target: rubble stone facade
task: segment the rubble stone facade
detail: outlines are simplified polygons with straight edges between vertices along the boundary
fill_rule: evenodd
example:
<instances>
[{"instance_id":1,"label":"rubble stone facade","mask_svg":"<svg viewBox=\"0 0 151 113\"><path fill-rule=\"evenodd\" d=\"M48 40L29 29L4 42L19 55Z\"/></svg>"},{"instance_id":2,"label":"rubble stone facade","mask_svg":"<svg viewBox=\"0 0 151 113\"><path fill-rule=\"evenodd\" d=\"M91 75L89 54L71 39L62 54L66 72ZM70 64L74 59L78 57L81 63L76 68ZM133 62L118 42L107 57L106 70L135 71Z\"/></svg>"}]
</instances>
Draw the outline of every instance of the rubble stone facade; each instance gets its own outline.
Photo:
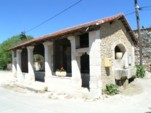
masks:
<instances>
[{"instance_id":1,"label":"rubble stone facade","mask_svg":"<svg viewBox=\"0 0 151 113\"><path fill-rule=\"evenodd\" d=\"M151 28L144 28L146 29L141 29L141 33L142 43L142 59L143 65L147 71L151 71ZM139 65L140 61L140 60L139 45L135 47L135 53L136 63L135 61L136 65ZM137 30L134 30L134 32L136 36L137 37L138 37L137 32L138 34Z\"/></svg>"}]
</instances>

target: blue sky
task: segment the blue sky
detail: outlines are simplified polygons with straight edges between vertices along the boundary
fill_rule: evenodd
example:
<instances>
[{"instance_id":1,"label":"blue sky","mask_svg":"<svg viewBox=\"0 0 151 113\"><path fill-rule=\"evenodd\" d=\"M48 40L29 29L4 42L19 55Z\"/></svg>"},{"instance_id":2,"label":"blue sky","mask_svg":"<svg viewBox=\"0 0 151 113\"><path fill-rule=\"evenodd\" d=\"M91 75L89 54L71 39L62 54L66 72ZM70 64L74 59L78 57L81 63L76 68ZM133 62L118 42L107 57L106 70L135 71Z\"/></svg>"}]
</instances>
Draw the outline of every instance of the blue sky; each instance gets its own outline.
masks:
<instances>
[{"instance_id":1,"label":"blue sky","mask_svg":"<svg viewBox=\"0 0 151 113\"><path fill-rule=\"evenodd\" d=\"M80 0L0 0L0 18L1 16L0 23L0 43L15 35L19 34L23 31L27 31L32 28L61 11ZM25 34L30 35L36 38L37 37L57 31L66 28L92 21L106 17L118 14L119 13L124 13L126 14L134 11L134 0L82 0L79 4L73 7L67 11L53 19L44 24L37 28ZM151 0L138 0L139 6L143 7L144 6L150 6L150 8L147 8L141 11L140 12L140 16L141 26L147 27L151 27ZM136 20L135 13L130 15L126 15L126 17L130 25L133 29L136 29Z\"/></svg>"}]
</instances>

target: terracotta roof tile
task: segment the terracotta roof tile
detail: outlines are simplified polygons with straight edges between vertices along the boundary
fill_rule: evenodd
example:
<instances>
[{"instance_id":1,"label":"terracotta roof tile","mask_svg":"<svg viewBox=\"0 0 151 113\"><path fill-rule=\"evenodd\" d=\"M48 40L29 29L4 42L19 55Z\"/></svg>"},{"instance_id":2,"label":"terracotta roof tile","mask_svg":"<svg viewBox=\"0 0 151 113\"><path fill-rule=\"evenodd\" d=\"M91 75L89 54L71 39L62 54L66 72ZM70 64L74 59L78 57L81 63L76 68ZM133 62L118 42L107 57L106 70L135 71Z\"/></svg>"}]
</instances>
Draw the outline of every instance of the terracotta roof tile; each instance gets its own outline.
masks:
<instances>
[{"instance_id":1,"label":"terracotta roof tile","mask_svg":"<svg viewBox=\"0 0 151 113\"><path fill-rule=\"evenodd\" d=\"M55 38L59 36L63 36L63 35L71 33L75 31L75 32L80 29L89 27L94 26L98 26L104 23L113 21L114 20L119 19L121 18L125 26L128 31L132 31L132 30L127 21L124 15L123 14L120 14L113 16L99 20L98 20L91 22L90 22L76 26L62 30L55 32L51 34L45 35L38 38L35 38L26 42L20 44L15 46L14 47L9 50L11 50L23 47L24 46L28 46L34 43L36 44L38 42L44 42L45 40L49 40L53 38ZM129 32L134 42L136 42L135 35L134 36L133 32Z\"/></svg>"}]
</instances>

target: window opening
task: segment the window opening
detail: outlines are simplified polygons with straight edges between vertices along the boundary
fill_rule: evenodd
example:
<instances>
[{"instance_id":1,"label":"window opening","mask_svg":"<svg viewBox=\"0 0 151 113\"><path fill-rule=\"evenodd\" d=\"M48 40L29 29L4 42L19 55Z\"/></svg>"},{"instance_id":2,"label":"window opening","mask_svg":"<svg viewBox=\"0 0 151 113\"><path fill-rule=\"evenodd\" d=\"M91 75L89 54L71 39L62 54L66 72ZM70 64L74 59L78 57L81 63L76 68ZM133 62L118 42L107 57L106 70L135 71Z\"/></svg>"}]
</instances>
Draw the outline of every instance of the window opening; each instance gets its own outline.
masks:
<instances>
[{"instance_id":1,"label":"window opening","mask_svg":"<svg viewBox=\"0 0 151 113\"><path fill-rule=\"evenodd\" d=\"M80 38L79 36L80 39L79 38L80 47L81 48L89 47L89 42L88 33L80 35Z\"/></svg>"}]
</instances>

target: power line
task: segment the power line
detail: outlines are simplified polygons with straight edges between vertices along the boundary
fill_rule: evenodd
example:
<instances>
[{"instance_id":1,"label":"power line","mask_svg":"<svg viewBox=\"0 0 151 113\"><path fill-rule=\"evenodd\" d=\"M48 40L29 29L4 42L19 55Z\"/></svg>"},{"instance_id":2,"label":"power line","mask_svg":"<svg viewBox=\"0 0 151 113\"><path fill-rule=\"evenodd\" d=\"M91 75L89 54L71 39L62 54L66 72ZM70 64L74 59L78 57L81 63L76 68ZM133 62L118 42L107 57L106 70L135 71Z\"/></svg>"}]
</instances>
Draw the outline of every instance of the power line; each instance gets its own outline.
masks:
<instances>
[{"instance_id":1,"label":"power line","mask_svg":"<svg viewBox=\"0 0 151 113\"><path fill-rule=\"evenodd\" d=\"M57 13L51 17L42 22L39 24L31 28L31 29L29 29L29 30L25 31L25 33L32 31L33 30L48 22L49 21L60 15L73 7L79 4L79 3L82 2L82 0L80 0L76 2L69 6L70 6L61 11ZM151 5L148 6L140 7L139 10L144 10L144 8L150 8L151 7ZM135 13L135 11L132 11L132 12L126 13L125 16L131 15ZM145 9L146 11L147 9ZM149 10L149 9L148 9ZM130 11L130 10L129 10ZM128 12L128 11L127 12Z\"/></svg>"},{"instance_id":2,"label":"power line","mask_svg":"<svg viewBox=\"0 0 151 113\"><path fill-rule=\"evenodd\" d=\"M151 9L142 9L145 10L151 10Z\"/></svg>"},{"instance_id":3,"label":"power line","mask_svg":"<svg viewBox=\"0 0 151 113\"><path fill-rule=\"evenodd\" d=\"M135 13L135 11L131 11L133 12L127 13L126 12L125 16L131 15Z\"/></svg>"},{"instance_id":4,"label":"power line","mask_svg":"<svg viewBox=\"0 0 151 113\"><path fill-rule=\"evenodd\" d=\"M138 9L139 11L146 10L151 10L151 5L149 5L147 6L139 7ZM130 15L135 14L135 10L130 10L126 12L125 11L125 16L126 16ZM131 11L131 12L130 13L130 11Z\"/></svg>"},{"instance_id":5,"label":"power line","mask_svg":"<svg viewBox=\"0 0 151 113\"><path fill-rule=\"evenodd\" d=\"M82 0L78 0L80 1L76 2L63 10L57 13L51 17L47 19L39 24L30 29L26 31L26 33L31 31L37 28L51 20L65 12L73 7L77 5L81 2L82 2Z\"/></svg>"},{"instance_id":6,"label":"power line","mask_svg":"<svg viewBox=\"0 0 151 113\"><path fill-rule=\"evenodd\" d=\"M147 6L144 6L139 8L151 8L151 5Z\"/></svg>"}]
</instances>

